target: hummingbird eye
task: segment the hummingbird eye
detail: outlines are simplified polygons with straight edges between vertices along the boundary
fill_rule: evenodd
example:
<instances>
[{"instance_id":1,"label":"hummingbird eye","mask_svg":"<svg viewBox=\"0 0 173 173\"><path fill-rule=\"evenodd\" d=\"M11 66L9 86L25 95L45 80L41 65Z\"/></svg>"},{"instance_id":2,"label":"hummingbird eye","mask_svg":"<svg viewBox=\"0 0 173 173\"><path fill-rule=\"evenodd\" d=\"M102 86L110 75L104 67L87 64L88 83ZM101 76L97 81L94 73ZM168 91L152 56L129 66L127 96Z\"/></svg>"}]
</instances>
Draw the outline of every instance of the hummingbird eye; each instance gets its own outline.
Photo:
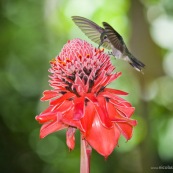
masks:
<instances>
[{"instance_id":1,"label":"hummingbird eye","mask_svg":"<svg viewBox=\"0 0 173 173\"><path fill-rule=\"evenodd\" d=\"M104 39L107 39L107 36L105 34Z\"/></svg>"}]
</instances>

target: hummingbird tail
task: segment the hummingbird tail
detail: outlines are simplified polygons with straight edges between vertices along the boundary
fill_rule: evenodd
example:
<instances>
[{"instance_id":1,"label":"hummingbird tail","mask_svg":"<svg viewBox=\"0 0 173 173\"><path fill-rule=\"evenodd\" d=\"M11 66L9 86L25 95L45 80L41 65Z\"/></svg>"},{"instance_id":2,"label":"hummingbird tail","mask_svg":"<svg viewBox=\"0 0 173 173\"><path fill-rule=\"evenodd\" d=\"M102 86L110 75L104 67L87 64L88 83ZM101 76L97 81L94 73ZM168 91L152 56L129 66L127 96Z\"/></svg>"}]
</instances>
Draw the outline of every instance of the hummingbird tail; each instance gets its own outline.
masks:
<instances>
[{"instance_id":1,"label":"hummingbird tail","mask_svg":"<svg viewBox=\"0 0 173 173\"><path fill-rule=\"evenodd\" d=\"M143 70L141 69L145 67L145 64L144 64L140 61L137 59L131 54L130 56L129 54L129 60L130 58L129 64L136 69L136 70L141 72Z\"/></svg>"}]
</instances>

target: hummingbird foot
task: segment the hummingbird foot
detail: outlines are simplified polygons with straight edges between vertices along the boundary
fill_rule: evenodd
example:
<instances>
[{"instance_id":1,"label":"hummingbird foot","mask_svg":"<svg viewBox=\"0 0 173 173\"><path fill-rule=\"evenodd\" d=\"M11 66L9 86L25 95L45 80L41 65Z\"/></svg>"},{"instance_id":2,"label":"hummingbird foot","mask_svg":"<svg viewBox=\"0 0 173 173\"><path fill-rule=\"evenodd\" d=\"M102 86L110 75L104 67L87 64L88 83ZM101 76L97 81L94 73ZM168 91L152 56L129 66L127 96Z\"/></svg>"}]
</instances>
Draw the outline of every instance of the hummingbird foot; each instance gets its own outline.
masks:
<instances>
[{"instance_id":1,"label":"hummingbird foot","mask_svg":"<svg viewBox=\"0 0 173 173\"><path fill-rule=\"evenodd\" d=\"M114 56L113 53L114 52L109 52L108 50L108 55L110 55Z\"/></svg>"},{"instance_id":2,"label":"hummingbird foot","mask_svg":"<svg viewBox=\"0 0 173 173\"><path fill-rule=\"evenodd\" d=\"M108 55L112 56L116 59L114 60L118 59L120 59L116 57L114 53L113 55L113 52L108 52Z\"/></svg>"}]
</instances>

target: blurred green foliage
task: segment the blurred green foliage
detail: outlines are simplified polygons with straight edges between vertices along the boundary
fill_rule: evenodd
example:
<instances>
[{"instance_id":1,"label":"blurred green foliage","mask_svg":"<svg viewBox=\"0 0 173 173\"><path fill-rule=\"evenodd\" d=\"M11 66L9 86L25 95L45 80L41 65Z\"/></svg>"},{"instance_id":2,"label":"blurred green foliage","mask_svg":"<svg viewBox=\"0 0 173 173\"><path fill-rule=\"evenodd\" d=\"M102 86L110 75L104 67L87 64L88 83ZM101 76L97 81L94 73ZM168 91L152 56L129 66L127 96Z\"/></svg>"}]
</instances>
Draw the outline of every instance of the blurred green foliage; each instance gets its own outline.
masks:
<instances>
[{"instance_id":1,"label":"blurred green foliage","mask_svg":"<svg viewBox=\"0 0 173 173\"><path fill-rule=\"evenodd\" d=\"M137 54L146 65L145 75L142 75L135 71L126 63L112 59L112 63L116 66L116 71L122 71L123 75L110 86L112 87L124 90L130 93L126 99L130 101L136 108L134 119L138 119L138 125L135 129L133 138L127 142L122 138L114 152L106 161L94 151L91 160L91 172L98 173L116 172L117 173L164 172L164 169L157 169L160 165L173 166L173 149L172 145L173 141L173 74L172 66L173 62L173 36L172 32L173 24L172 20L173 16L173 4L171 0L143 0L139 1L121 0L86 0L82 1L78 0L47 0L43 1L25 0L1 0L0 5L0 104L0 172L5 173L38 173L56 173L79 172L80 151L79 136L79 132L76 137L76 146L74 151L69 152L65 141L65 132L61 131L51 135L41 140L39 138L39 131L40 125L34 120L35 116L45 109L48 103L40 103L41 94L44 90L49 89L48 82L48 75L49 61L58 54L65 43L70 39L78 37L91 42L74 24L71 19L71 15L79 15L90 19L101 25L101 21L106 21L116 28L124 37L125 41L129 44L133 52ZM140 31L140 27L145 28L140 34L134 31L136 29ZM137 13L142 14L143 18L139 18L135 19ZM149 39L141 37L149 32ZM153 47L146 47L152 43ZM136 41L141 38L140 42ZM135 41L130 42L131 39Z\"/></svg>"}]
</instances>

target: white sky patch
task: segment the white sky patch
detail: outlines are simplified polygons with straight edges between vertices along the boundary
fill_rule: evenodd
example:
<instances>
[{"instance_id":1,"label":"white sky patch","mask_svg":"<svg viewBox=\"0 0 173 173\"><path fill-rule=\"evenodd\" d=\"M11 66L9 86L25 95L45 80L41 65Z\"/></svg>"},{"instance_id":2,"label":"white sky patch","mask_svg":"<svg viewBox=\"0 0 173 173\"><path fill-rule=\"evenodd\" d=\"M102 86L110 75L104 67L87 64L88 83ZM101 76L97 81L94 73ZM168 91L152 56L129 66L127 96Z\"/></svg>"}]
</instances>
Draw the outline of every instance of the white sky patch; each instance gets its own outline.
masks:
<instances>
[{"instance_id":1,"label":"white sky patch","mask_svg":"<svg viewBox=\"0 0 173 173\"><path fill-rule=\"evenodd\" d=\"M153 21L151 30L152 36L156 43L162 47L168 49L172 49L173 51L173 20L170 18L164 15L161 16L155 20Z\"/></svg>"},{"instance_id":2,"label":"white sky patch","mask_svg":"<svg viewBox=\"0 0 173 173\"><path fill-rule=\"evenodd\" d=\"M149 101L155 98L158 92L158 86L155 81L151 83L150 83L146 86L145 91L143 93L142 97L145 101Z\"/></svg>"},{"instance_id":3,"label":"white sky patch","mask_svg":"<svg viewBox=\"0 0 173 173\"><path fill-rule=\"evenodd\" d=\"M93 14L94 11L105 2L102 0L81 0L83 1L79 0L71 0L73 1L69 1L65 10L66 15L68 16L79 15L77 16L90 17L87 15L91 14L89 15Z\"/></svg>"}]
</instances>

